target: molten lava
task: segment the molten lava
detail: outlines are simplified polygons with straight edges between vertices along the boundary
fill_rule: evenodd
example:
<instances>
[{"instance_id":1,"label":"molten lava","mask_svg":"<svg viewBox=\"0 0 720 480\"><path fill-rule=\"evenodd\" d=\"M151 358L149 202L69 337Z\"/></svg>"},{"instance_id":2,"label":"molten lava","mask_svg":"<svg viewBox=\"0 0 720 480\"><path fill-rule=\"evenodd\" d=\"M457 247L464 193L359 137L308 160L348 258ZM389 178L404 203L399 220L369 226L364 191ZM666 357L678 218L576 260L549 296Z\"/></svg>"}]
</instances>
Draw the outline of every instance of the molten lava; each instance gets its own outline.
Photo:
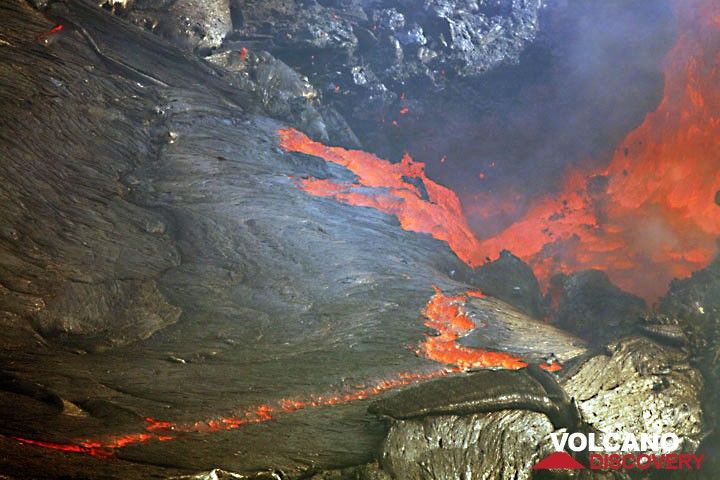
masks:
<instances>
[{"instance_id":1,"label":"molten lava","mask_svg":"<svg viewBox=\"0 0 720 480\"><path fill-rule=\"evenodd\" d=\"M102 458L112 458L116 450L133 445L151 442L161 442L177 439L180 435L197 434L204 434L216 432L234 430L246 425L265 422L271 420L278 414L285 414L306 409L340 405L369 398L387 391L422 381L442 377L458 369L444 367L439 369L423 372L402 372L389 379L382 380L367 386L360 386L350 391L312 396L304 399L298 398L282 399L272 404L262 404L247 409L235 415L215 418L188 423L178 423L146 418L144 431L135 433L101 437L90 439L80 439L67 443L44 441L19 437L14 437L18 442L48 449L89 455Z\"/></svg>"},{"instance_id":2,"label":"molten lava","mask_svg":"<svg viewBox=\"0 0 720 480\"><path fill-rule=\"evenodd\" d=\"M659 107L619 145L608 167L588 174L574 172L568 175L562 194L548 196L535 204L524 217L495 237L482 241L483 251L494 252L504 248L530 262L540 278L545 280L554 272L593 268L603 270L620 286L654 301L672 278L686 276L709 263L718 250L716 240L720 233L720 210L713 200L720 187L720 21L720 3L712 0L677 0L675 9L679 30L677 42L666 58L664 95Z\"/></svg>"},{"instance_id":3,"label":"molten lava","mask_svg":"<svg viewBox=\"0 0 720 480\"><path fill-rule=\"evenodd\" d=\"M371 207L397 217L403 229L416 232L427 233L440 240L447 242L450 247L463 261L472 266L480 265L484 260L479 243L468 225L457 195L451 190L434 182L426 176L423 163L415 162L406 154L400 163L392 163L362 151L326 146L293 129L279 130L281 147L287 151L306 153L346 167L358 177L356 183L338 183L331 180L305 179L300 181L300 188L315 196L332 197L341 202L358 206Z\"/></svg>"},{"instance_id":4,"label":"molten lava","mask_svg":"<svg viewBox=\"0 0 720 480\"><path fill-rule=\"evenodd\" d=\"M407 155L396 165L365 152L325 146L292 129L280 130L281 146L288 151L307 153L346 167L358 177L354 184L315 179L301 180L300 187L311 195L330 197L347 204L370 207L397 217L403 229L425 233L446 242L461 260L474 267L506 248L531 263L540 279L547 280L553 272L593 268L604 270L621 286L651 299L661 292L672 277L685 276L709 263L717 249L716 239L720 234L720 209L714 201L720 190L720 3L716 0L675 0L679 29L677 42L665 61L665 91L660 107L621 143L608 167L594 172L573 172L568 175L562 193L542 198L518 221L493 238L478 241L468 225L457 194L427 178L422 163L415 162ZM278 414L353 402L396 388L468 368L489 367L515 369L528 365L513 355L460 346L457 341L476 326L462 308L468 297L482 297L481 291L458 296L447 296L437 289L425 308L426 326L439 332L437 336L428 336L420 348L422 355L449 366L428 372L401 373L392 378L347 392L315 396L306 399L292 398L255 406L234 415L184 424L148 418L142 432L64 443L17 438L22 443L57 450L110 458L117 449L144 442L173 440L181 435L232 430L250 424L269 421ZM63 30L62 24L41 35L36 41L45 41ZM552 371L561 368L557 363L542 367ZM494 208L491 200L484 210Z\"/></svg>"},{"instance_id":5,"label":"molten lava","mask_svg":"<svg viewBox=\"0 0 720 480\"><path fill-rule=\"evenodd\" d=\"M426 306L423 314L426 318L425 325L438 333L434 336L428 335L418 352L432 360L454 366L460 370L484 368L500 368L514 370L525 368L528 364L518 357L502 352L495 352L477 348L470 348L461 345L456 341L476 328L475 324L463 308L469 297L474 298L482 298L486 296L480 291L467 291L464 295L450 296L446 295L437 287L433 286L435 293ZM562 368L558 362L538 365L543 369L554 372Z\"/></svg>"},{"instance_id":6,"label":"molten lava","mask_svg":"<svg viewBox=\"0 0 720 480\"><path fill-rule=\"evenodd\" d=\"M310 194L334 198L343 203L374 208L397 217L405 230L427 233L446 242L457 255L470 266L480 265L486 257L494 257L505 248L530 263L539 279L546 285L552 273L592 269L605 270L615 283L652 301L663 292L672 278L685 276L707 265L717 252L717 238L720 234L720 209L714 200L720 188L720 23L720 3L713 0L677 0L676 11L680 31L676 44L666 57L664 98L658 108L619 145L608 167L592 172L569 172L561 193L546 196L535 203L524 216L494 237L478 241L469 227L456 193L426 178L423 164L414 162L407 154L400 163L394 164L364 152L324 146L293 130L280 130L281 146L287 150L314 155L348 168L359 177L355 183L342 184L328 180L306 179L299 185ZM485 205L470 205L473 212L507 211L505 200L488 198ZM416 183L421 183L427 191L425 196Z\"/></svg>"},{"instance_id":7,"label":"molten lava","mask_svg":"<svg viewBox=\"0 0 720 480\"><path fill-rule=\"evenodd\" d=\"M482 349L465 347L458 344L457 340L475 328L475 324L463 310L462 306L468 298L464 295L456 296L446 296L437 287L433 287L436 292L425 308L424 314L427 319L424 325L437 331L438 336L429 336L421 347L420 352L430 359L443 363L456 366L462 369L479 368L502 368L515 370L528 366L522 360L507 353L486 351ZM466 296L481 297L480 291L467 292Z\"/></svg>"}]
</instances>

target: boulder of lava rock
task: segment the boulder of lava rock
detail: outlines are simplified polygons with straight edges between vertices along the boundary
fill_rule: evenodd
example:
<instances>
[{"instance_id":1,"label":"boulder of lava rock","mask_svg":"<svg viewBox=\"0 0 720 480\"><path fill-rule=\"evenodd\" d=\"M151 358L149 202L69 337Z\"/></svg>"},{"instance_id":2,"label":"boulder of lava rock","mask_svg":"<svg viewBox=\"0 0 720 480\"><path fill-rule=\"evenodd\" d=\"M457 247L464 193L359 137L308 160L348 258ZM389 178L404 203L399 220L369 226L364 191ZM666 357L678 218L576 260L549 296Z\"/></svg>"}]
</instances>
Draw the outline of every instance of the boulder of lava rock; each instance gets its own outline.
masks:
<instances>
[{"instance_id":1,"label":"boulder of lava rock","mask_svg":"<svg viewBox=\"0 0 720 480\"><path fill-rule=\"evenodd\" d=\"M688 279L677 279L672 282L669 291L661 301L658 310L666 323L670 322L679 326L687 337L688 345L705 367L712 366L717 369L720 356L720 256L706 268L696 272Z\"/></svg>"},{"instance_id":2,"label":"boulder of lava rock","mask_svg":"<svg viewBox=\"0 0 720 480\"><path fill-rule=\"evenodd\" d=\"M329 138L324 119L317 109L319 94L306 77L300 75L286 64L264 51L256 52L243 48L239 51L227 50L210 55L205 59L233 73L238 77L238 88L251 92L266 113L275 118L284 120L316 139L327 142Z\"/></svg>"},{"instance_id":3,"label":"boulder of lava rock","mask_svg":"<svg viewBox=\"0 0 720 480\"><path fill-rule=\"evenodd\" d=\"M612 344L608 348L611 355L601 355L593 357L583 364L575 374L561 382L566 392L576 400L585 421L595 429L607 433L613 431L642 432L650 431L665 432L675 432L683 441L681 447L682 451L696 451L704 434L703 422L704 418L700 400L704 382L699 370L691 366L688 354L683 350L662 345L644 337L632 336Z\"/></svg>"},{"instance_id":4,"label":"boulder of lava rock","mask_svg":"<svg viewBox=\"0 0 720 480\"><path fill-rule=\"evenodd\" d=\"M720 256L706 268L696 272L688 279L678 279L673 281L667 294L660 302L657 314L652 315L653 332L671 330L671 340L682 338L685 346L690 352L703 375L708 386L705 392L704 403L708 412L707 419L714 432L706 440L703 450L708 452L709 468L720 472L720 459L717 454L720 450L720 434L717 428L720 423L720 414L716 406L720 404Z\"/></svg>"},{"instance_id":5,"label":"boulder of lava rock","mask_svg":"<svg viewBox=\"0 0 720 480\"><path fill-rule=\"evenodd\" d=\"M264 2L252 2L248 0L231 0L233 31L227 38L226 45L237 42L258 50L266 50L309 78L312 84L327 94L326 101L348 118L357 129L359 122L369 128L377 128L382 119L399 110L406 92L421 103L458 79L477 77L500 65L517 62L523 50L534 39L539 27L540 0L478 2L471 0L410 0L398 2L369 2L358 0L292 1L271 0Z\"/></svg>"},{"instance_id":6,"label":"boulder of lava rock","mask_svg":"<svg viewBox=\"0 0 720 480\"><path fill-rule=\"evenodd\" d=\"M464 409L461 413L449 414L453 409L460 410L455 398L438 398L439 384L415 386L416 394L401 393L415 401L404 410L394 402L392 412L397 418L391 418L391 426L382 449L381 465L393 478L402 479L533 479L532 466L554 450L549 435L559 427L546 413L519 408L509 409L506 395L496 398L499 411L487 411L492 399L479 403L483 408L477 414ZM687 355L678 349L665 347L643 337L629 337L613 345L609 355L601 355L590 358L560 383L567 395L574 397L587 430L599 432L674 432L684 440L679 449L686 452L695 451L703 435L702 413L699 396L703 385L700 373L689 364ZM487 385L476 385L477 392L465 392L464 396L483 397L502 393L489 375ZM516 396L539 395L528 390L536 387L525 380L517 383ZM592 478L626 478L622 472L593 472ZM424 411L426 415L406 418L405 412ZM418 408L417 401L424 401L437 411ZM549 394L548 398L560 408L568 407ZM435 398L430 398L421 391L430 387ZM453 378L445 378L434 382L449 382ZM589 478L581 473L577 478ZM547 407L548 402L537 402Z\"/></svg>"},{"instance_id":7,"label":"boulder of lava rock","mask_svg":"<svg viewBox=\"0 0 720 480\"><path fill-rule=\"evenodd\" d=\"M487 263L476 269L473 276L469 281L470 284L477 286L487 295L501 299L525 313L536 318L544 317L545 310L539 284L530 267L519 258L504 249L497 260Z\"/></svg>"},{"instance_id":8,"label":"boulder of lava rock","mask_svg":"<svg viewBox=\"0 0 720 480\"><path fill-rule=\"evenodd\" d=\"M634 332L646 308L644 300L624 291L612 284L605 273L597 270L585 270L566 277L554 277L553 282L559 298L558 310L555 317L555 323L560 327L568 330L598 345L604 344Z\"/></svg>"},{"instance_id":9,"label":"boulder of lava rock","mask_svg":"<svg viewBox=\"0 0 720 480\"><path fill-rule=\"evenodd\" d=\"M228 0L186 0L178 2L167 2L163 0L138 0L129 9L126 15L131 21L156 33L184 49L202 52L206 52L220 45L226 36L232 29L230 6Z\"/></svg>"}]
</instances>

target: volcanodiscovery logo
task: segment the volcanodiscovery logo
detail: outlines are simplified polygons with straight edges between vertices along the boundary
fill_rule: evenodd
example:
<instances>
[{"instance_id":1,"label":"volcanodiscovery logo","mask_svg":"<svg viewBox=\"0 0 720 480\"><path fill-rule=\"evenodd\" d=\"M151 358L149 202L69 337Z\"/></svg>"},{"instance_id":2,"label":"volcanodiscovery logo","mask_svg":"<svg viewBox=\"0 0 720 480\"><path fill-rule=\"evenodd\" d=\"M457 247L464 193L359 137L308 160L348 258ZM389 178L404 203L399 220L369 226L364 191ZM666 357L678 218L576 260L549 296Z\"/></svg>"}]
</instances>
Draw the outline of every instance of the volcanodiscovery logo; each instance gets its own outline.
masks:
<instances>
[{"instance_id":1,"label":"volcanodiscovery logo","mask_svg":"<svg viewBox=\"0 0 720 480\"><path fill-rule=\"evenodd\" d=\"M555 451L541 460L533 466L533 470L558 469L625 470L701 470L704 454L676 453L682 444L680 438L675 433L664 433L656 434L642 433L638 436L632 433L622 432L603 433L599 434L578 432L570 433L561 433L553 432L550 436ZM583 453L582 457L588 462L586 466L568 452Z\"/></svg>"}]
</instances>

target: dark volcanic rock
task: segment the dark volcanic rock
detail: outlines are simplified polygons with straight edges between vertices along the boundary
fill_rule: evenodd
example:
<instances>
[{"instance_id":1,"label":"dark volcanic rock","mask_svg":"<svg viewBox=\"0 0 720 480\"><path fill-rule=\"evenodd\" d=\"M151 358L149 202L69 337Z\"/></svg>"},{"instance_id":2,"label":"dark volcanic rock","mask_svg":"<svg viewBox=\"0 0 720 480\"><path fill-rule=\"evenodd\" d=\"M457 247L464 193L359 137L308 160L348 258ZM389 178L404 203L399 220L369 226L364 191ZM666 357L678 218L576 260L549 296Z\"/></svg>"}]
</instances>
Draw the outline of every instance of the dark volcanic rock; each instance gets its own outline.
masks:
<instances>
[{"instance_id":1,"label":"dark volcanic rock","mask_svg":"<svg viewBox=\"0 0 720 480\"><path fill-rule=\"evenodd\" d=\"M720 403L720 258L716 258L708 267L694 273L690 278L674 280L666 296L662 299L658 308L660 321L682 331L687 347L693 356L695 363L703 374L708 386L705 391L704 403L706 407L708 423L713 430L703 447L708 459L708 468L712 471L720 471L720 461L718 457L720 450L720 433L718 429L720 418L717 407Z\"/></svg>"},{"instance_id":2,"label":"dark volcanic rock","mask_svg":"<svg viewBox=\"0 0 720 480\"><path fill-rule=\"evenodd\" d=\"M646 308L645 301L624 291L612 284L605 273L597 270L587 270L562 278L556 278L552 281L560 291L559 298L559 306L554 322L560 327L575 333L597 345L601 345L610 341L615 340L635 331Z\"/></svg>"},{"instance_id":3,"label":"dark volcanic rock","mask_svg":"<svg viewBox=\"0 0 720 480\"><path fill-rule=\"evenodd\" d=\"M309 480L391 480L390 475L381 469L377 463L369 464L337 470L324 472L311 476Z\"/></svg>"},{"instance_id":4,"label":"dark volcanic rock","mask_svg":"<svg viewBox=\"0 0 720 480\"><path fill-rule=\"evenodd\" d=\"M436 0L425 2L420 0L367 2L359 0L318 1L276 0L261 2L250 0L169 3L164 0L139 0L123 9L115 9L119 14L173 42L184 49L193 49L205 55L225 37L221 50L236 51L243 48L253 51L266 51L308 77L310 81L325 97L325 103L350 120L352 127L367 129L371 132L384 129L383 123L390 123L400 109L409 107L404 102L406 92L412 92L415 103L413 112L421 112L424 104L446 87L458 85L458 80L475 78L498 66L518 62L520 55L537 33L542 2L535 0L508 1ZM347 139L337 138L345 146ZM231 21L232 32L227 31Z\"/></svg>"},{"instance_id":5,"label":"dark volcanic rock","mask_svg":"<svg viewBox=\"0 0 720 480\"><path fill-rule=\"evenodd\" d=\"M672 282L669 290L658 306L658 311L667 318L667 323L679 325L687 335L689 344L694 353L700 357L703 365L717 369L720 356L720 258L716 258L707 268L696 272L688 279L679 279Z\"/></svg>"},{"instance_id":6,"label":"dark volcanic rock","mask_svg":"<svg viewBox=\"0 0 720 480\"><path fill-rule=\"evenodd\" d=\"M15 436L60 443L147 432L147 416L191 426L216 425L219 418L257 413L258 406L353 392L411 372L424 374L441 366L414 354L427 331L418 316L437 286L446 291L466 291L472 287L449 277L469 278L470 272L442 241L400 229L396 219L377 211L310 196L298 188L295 179L309 176L347 182L350 172L309 156L284 153L278 146L277 130L288 125L270 117L294 112L272 102L286 94L289 104L307 92L301 78L267 56L248 77L199 60L83 0L52 2L45 16L18 0L0 3L0 109L0 200L0 323L4 341L0 365L7 381L0 393L0 473L21 478L47 477L141 479L206 471L218 465L252 478L253 472L278 472L295 479L334 466L370 463L384 432L381 425L367 417L363 401L325 408L313 406L292 413L273 411L273 419L232 430L179 434L173 441L141 443L116 450L114 460L90 457L17 443ZM455 478L463 459L490 470L531 464L536 435L543 436L553 427L543 414L518 411L480 414L476 424L459 417L436 424L412 419L405 424L419 434L393 450L392 470L420 475L427 470L408 456L452 447L452 461L442 451L428 463L444 478ZM389 23L399 34L376 35L369 27L361 35L353 22L373 21L360 10L333 2L338 19L328 15L318 29L296 24L300 40L280 38L285 30L262 18L294 21L295 2L255 2L251 10L235 0L231 14L237 42L247 42L257 59L262 49L289 54L294 49L318 50L330 73L364 42L384 42L400 57L417 48L433 49L434 30L401 10L406 24ZM539 346L559 344L567 355L583 348L551 327L544 330L498 301L477 299L468 307L475 319L497 319L482 340L505 345L524 335L522 328L551 337ZM666 390L653 365L643 374L634 366L648 363L630 351L619 372L644 379L635 386L657 390L674 400L675 377ZM368 85L368 96L392 97L380 74L355 63L341 70L342 78ZM189 45L201 50L216 42L212 33L170 22L171 33L190 28ZM503 458L464 456L465 440L482 450L499 440ZM473 44L473 34L454 27L442 38ZM58 22L66 27L42 45L34 40ZM696 431L678 423L670 406L669 425L693 438ZM642 348L637 350L676 368L666 353ZM398 422L386 445L406 440ZM466 14L452 9L446 15L458 26ZM688 386L681 401L696 412ZM442 61L425 50L425 62ZM693 380L693 369L685 368L684 379ZM266 103L257 92L273 91ZM426 426L444 435L425 435Z\"/></svg>"},{"instance_id":7,"label":"dark volcanic rock","mask_svg":"<svg viewBox=\"0 0 720 480\"><path fill-rule=\"evenodd\" d=\"M242 13L243 23L234 25L235 35L241 38L255 38L266 34L277 52L293 52L302 62L313 54L333 62L324 67L329 74L334 70L349 69L362 65L376 73L382 82L399 83L421 77L434 82L444 82L444 75L474 76L502 63L517 61L521 51L534 37L538 27L538 13L542 4L536 0L525 0L518 2L499 2L495 5L485 2L439 0L428 2L413 1L393 2L364 2L349 0L338 2L265 2L261 8L253 1L234 0L233 9ZM388 58L382 55L383 46L396 50L395 62L388 63Z\"/></svg>"},{"instance_id":8,"label":"dark volcanic rock","mask_svg":"<svg viewBox=\"0 0 720 480\"><path fill-rule=\"evenodd\" d=\"M326 142L330 140L325 122L318 110L318 93L305 77L300 75L285 64L266 52L256 52L228 50L208 56L207 60L237 75L239 88L254 94L257 102L268 115L288 122L315 139ZM328 110L328 117L332 120L333 135L345 140L354 135L340 115L332 110ZM342 131L343 125L349 131Z\"/></svg>"},{"instance_id":9,"label":"dark volcanic rock","mask_svg":"<svg viewBox=\"0 0 720 480\"><path fill-rule=\"evenodd\" d=\"M279 148L277 130L288 125L271 119L255 91L245 91L239 75L192 58L116 16L79 0L51 4L48 19L22 1L0 3L0 109L0 179L0 320L3 327L0 369L32 390L0 390L2 434L60 442L146 431L145 417L191 423L255 410L258 405L348 391L408 372L438 369L437 363L417 357L413 347L423 340L425 329L418 315L433 293L432 286L461 291L471 287L452 280L448 273L468 271L443 242L401 229L394 218L371 209L354 207L311 196L296 187L296 178L306 176L346 181L350 172L310 156L285 153ZM227 432L185 435L172 442L150 442L117 450L118 461L82 457L82 469L73 455L19 444L1 435L0 473L23 478L42 478L50 461L56 477L142 478L207 470L219 464L229 471L248 472L280 469L292 477L333 466L368 463L382 437L382 425L368 420L363 401L329 408L311 408ZM263 77L278 95L296 85L297 77L276 78L277 67ZM33 39L62 22L66 27L43 46ZM36 399L42 391L63 402L63 411Z\"/></svg>"},{"instance_id":10,"label":"dark volcanic rock","mask_svg":"<svg viewBox=\"0 0 720 480\"><path fill-rule=\"evenodd\" d=\"M484 264L476 269L469 283L476 285L486 294L501 299L527 314L536 318L542 318L546 313L539 284L531 268L524 262L510 252L503 250L497 260Z\"/></svg>"},{"instance_id":11,"label":"dark volcanic rock","mask_svg":"<svg viewBox=\"0 0 720 480\"><path fill-rule=\"evenodd\" d=\"M556 428L576 429L580 427L579 413L557 383L553 376L532 365L527 368L515 371L500 370L496 371L488 370L430 381L375 402L367 409L371 413L388 416L396 420L445 415L469 415L474 413L489 412L504 410L526 410L545 414Z\"/></svg>"},{"instance_id":12,"label":"dark volcanic rock","mask_svg":"<svg viewBox=\"0 0 720 480\"><path fill-rule=\"evenodd\" d=\"M459 340L459 345L505 352L517 355L525 360L536 364L555 361L567 362L586 353L586 346L584 341L568 332L546 322L526 315L514 309L505 303L492 297L473 298L464 305L465 310L477 327Z\"/></svg>"},{"instance_id":13,"label":"dark volcanic rock","mask_svg":"<svg viewBox=\"0 0 720 480\"><path fill-rule=\"evenodd\" d=\"M62 69L53 69L50 65L26 63L11 77L12 64L22 46L18 43L2 48L4 74L0 86L0 104L4 113L0 134L0 154L3 159L0 200L4 206L0 231L0 296L3 312L30 320L32 326L47 334L94 334L100 343L122 344L146 337L179 319L180 309L169 305L154 281L161 272L179 264L179 254L163 226L167 223L161 214L138 206L129 199L128 190L118 179L137 167L140 158L150 158L154 155L146 109L139 97L143 89L130 85L119 86L106 78L94 87L83 81L88 74L83 63L77 62ZM5 24L7 35L23 38L23 24ZM22 52L32 60L46 55L41 46L37 45ZM77 132L69 142L67 132ZM72 103L74 110L70 119L68 109Z\"/></svg>"}]
</instances>

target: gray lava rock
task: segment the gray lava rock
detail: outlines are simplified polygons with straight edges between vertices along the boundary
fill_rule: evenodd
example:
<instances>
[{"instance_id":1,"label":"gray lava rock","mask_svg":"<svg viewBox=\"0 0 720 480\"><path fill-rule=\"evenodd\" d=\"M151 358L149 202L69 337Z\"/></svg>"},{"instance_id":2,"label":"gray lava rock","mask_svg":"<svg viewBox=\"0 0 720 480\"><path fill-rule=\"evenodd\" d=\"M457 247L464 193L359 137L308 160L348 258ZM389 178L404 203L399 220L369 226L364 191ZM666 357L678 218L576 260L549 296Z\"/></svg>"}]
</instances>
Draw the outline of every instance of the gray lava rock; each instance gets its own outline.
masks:
<instances>
[{"instance_id":1,"label":"gray lava rock","mask_svg":"<svg viewBox=\"0 0 720 480\"><path fill-rule=\"evenodd\" d=\"M667 294L662 298L657 310L672 323L680 326L688 338L689 345L692 350L701 360L703 366L717 369L720 358L720 257L714 260L708 267L694 273L687 279L678 279L673 281Z\"/></svg>"},{"instance_id":2,"label":"gray lava rock","mask_svg":"<svg viewBox=\"0 0 720 480\"><path fill-rule=\"evenodd\" d=\"M442 480L459 478L491 480L508 479L527 480L531 478L531 466L539 460L538 445L553 429L552 425L544 414L522 411L503 411L491 413L462 416L431 417L393 422L383 447L381 464L394 479L413 480Z\"/></svg>"},{"instance_id":3,"label":"gray lava rock","mask_svg":"<svg viewBox=\"0 0 720 480\"><path fill-rule=\"evenodd\" d=\"M674 432L683 439L682 451L696 451L705 434L700 399L704 384L702 376L698 370L690 366L688 355L680 350L663 346L643 337L630 337L610 345L610 356L597 356L588 360L579 371L563 383L564 388L578 403L585 420L597 430L604 432L619 431L638 432L649 431Z\"/></svg>"},{"instance_id":4,"label":"gray lava rock","mask_svg":"<svg viewBox=\"0 0 720 480\"><path fill-rule=\"evenodd\" d=\"M181 309L168 303L153 280L138 281L128 280L119 280L105 283L85 284L72 282L67 284L63 291L46 302L45 308L37 313L36 327L43 335L52 337L60 335L64 336L66 342L76 341L87 347L98 349L122 345L145 339L163 328L176 322L180 317Z\"/></svg>"},{"instance_id":5,"label":"gray lava rock","mask_svg":"<svg viewBox=\"0 0 720 480\"><path fill-rule=\"evenodd\" d=\"M586 353L586 345L583 340L568 332L546 322L523 314L501 301L491 297L484 298L471 298L463 308L477 327L457 342L463 346L507 352L520 357L527 362L536 364L555 361L565 363Z\"/></svg>"},{"instance_id":6,"label":"gray lava rock","mask_svg":"<svg viewBox=\"0 0 720 480\"><path fill-rule=\"evenodd\" d=\"M636 329L646 308L646 304L642 299L624 291L612 284L605 273L597 270L589 270L576 273L568 277L554 280L560 289L559 307L555 317L555 323L560 327L575 333L597 345L601 345L631 333Z\"/></svg>"},{"instance_id":7,"label":"gray lava rock","mask_svg":"<svg viewBox=\"0 0 720 480\"><path fill-rule=\"evenodd\" d=\"M312 470L367 462L383 436L381 424L368 421L363 402L306 410L210 435L188 433L171 442L149 442L118 449L119 463L17 443L12 435L59 442L145 432L145 416L185 423L254 411L257 405L348 391L412 370L438 368L406 347L423 341L425 328L418 315L438 284L443 289L469 289L448 277L447 272L468 270L443 241L401 229L394 216L313 196L299 188L297 179L310 176L342 182L354 178L348 170L311 156L283 152L277 131L289 125L269 118L255 92L242 89L241 76L186 55L160 39L83 0L55 2L42 14L20 0L1 2L0 95L0 179L0 319L8 348L0 348L0 369L65 401L89 408L82 417L71 407L59 412L32 398L32 391L0 390L1 474L41 479L52 459L53 476L140 479L206 471L219 464L228 471L249 472L270 467L297 477ZM67 26L51 43L33 44L32 39L54 27L55 21ZM295 85L271 71L264 77L269 85Z\"/></svg>"},{"instance_id":8,"label":"gray lava rock","mask_svg":"<svg viewBox=\"0 0 720 480\"><path fill-rule=\"evenodd\" d=\"M372 463L370 464L345 468L344 469L327 471L316 474L309 478L309 480L391 480L390 475L381 469L377 463Z\"/></svg>"},{"instance_id":9,"label":"gray lava rock","mask_svg":"<svg viewBox=\"0 0 720 480\"><path fill-rule=\"evenodd\" d=\"M537 318L543 318L546 313L539 284L531 268L524 262L510 252L503 250L497 260L485 264L475 269L474 273L469 283L476 285L486 294L500 299L512 305L524 313Z\"/></svg>"},{"instance_id":10,"label":"gray lava rock","mask_svg":"<svg viewBox=\"0 0 720 480\"><path fill-rule=\"evenodd\" d=\"M130 8L127 14L130 21L147 28L167 39L184 49L203 52L219 46L232 28L231 12L228 0L185 0L177 2L169 2L165 0L137 0Z\"/></svg>"},{"instance_id":11,"label":"gray lava rock","mask_svg":"<svg viewBox=\"0 0 720 480\"><path fill-rule=\"evenodd\" d=\"M610 356L599 355L591 358L561 383L567 394L574 397L586 422L592 430L610 432L673 431L683 438L682 451L695 451L703 437L703 414L699 403L703 384L700 373L689 365L687 356L679 350L666 348L644 338L635 337L623 340L614 345ZM555 430L545 414L523 410L503 410L497 412L468 415L433 416L393 421L382 451L382 466L393 478L402 479L532 479L532 465L553 451L548 435ZM592 478L627 478L621 474L605 473L606 477L598 477L594 471Z\"/></svg>"},{"instance_id":12,"label":"gray lava rock","mask_svg":"<svg viewBox=\"0 0 720 480\"><path fill-rule=\"evenodd\" d=\"M238 78L237 87L253 94L257 102L267 114L279 119L283 119L315 139L328 142L329 138L324 119L317 109L319 97L318 92L307 80L285 64L266 52L245 51L228 50L208 56L207 60L235 74ZM334 117L335 125L343 119Z\"/></svg>"},{"instance_id":13,"label":"gray lava rock","mask_svg":"<svg viewBox=\"0 0 720 480\"><path fill-rule=\"evenodd\" d=\"M445 415L466 415L475 413L517 409L544 413L556 428L565 428L572 429L580 427L579 413L567 396L557 384L554 377L535 366L515 371L500 370L496 371L488 370L437 379L377 401L370 405L368 412L391 417L396 420Z\"/></svg>"},{"instance_id":14,"label":"gray lava rock","mask_svg":"<svg viewBox=\"0 0 720 480\"><path fill-rule=\"evenodd\" d=\"M169 3L165 0L140 0L115 12L182 47L204 54L224 49L248 48L252 51L266 51L307 77L314 86L325 93L323 103L346 118L366 144L377 144L376 152L388 154L399 144L393 140L390 125L397 126L397 114L404 106L402 98L410 95L417 104L413 112L422 112L424 107L445 102L436 98L441 91L456 92L449 97L474 97L474 93L466 94L467 83L502 65L518 63L521 54L534 39L540 27L539 18L543 5L541 0L501 1L449 0L415 0L366 2L361 0L285 1L215 0L206 4L197 1ZM355 143L345 135L330 133L329 118L321 118L304 102L289 105L284 101L283 110L293 109L291 116L278 116L317 138L329 140L340 145Z\"/></svg>"}]
</instances>

